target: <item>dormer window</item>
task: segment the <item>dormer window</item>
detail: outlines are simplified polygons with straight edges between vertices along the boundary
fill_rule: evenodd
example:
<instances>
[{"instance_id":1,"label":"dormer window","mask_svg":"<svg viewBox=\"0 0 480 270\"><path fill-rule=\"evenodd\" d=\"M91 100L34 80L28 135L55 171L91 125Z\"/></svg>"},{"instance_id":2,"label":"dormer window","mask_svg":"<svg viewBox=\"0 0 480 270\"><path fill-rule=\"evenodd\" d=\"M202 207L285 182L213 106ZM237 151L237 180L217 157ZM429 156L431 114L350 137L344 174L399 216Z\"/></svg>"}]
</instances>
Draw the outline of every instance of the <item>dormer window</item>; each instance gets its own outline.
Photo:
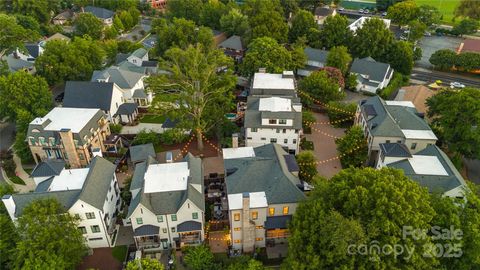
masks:
<instances>
[{"instance_id":1,"label":"dormer window","mask_svg":"<svg viewBox=\"0 0 480 270\"><path fill-rule=\"evenodd\" d=\"M44 146L46 145L46 142L44 137L39 137L39 143Z\"/></svg>"},{"instance_id":2,"label":"dormer window","mask_svg":"<svg viewBox=\"0 0 480 270\"><path fill-rule=\"evenodd\" d=\"M279 124L283 124L283 125L287 124L287 120L285 119L279 119Z\"/></svg>"},{"instance_id":3,"label":"dormer window","mask_svg":"<svg viewBox=\"0 0 480 270\"><path fill-rule=\"evenodd\" d=\"M93 133L94 131L94 129L92 128L90 128L90 133Z\"/></svg>"},{"instance_id":4,"label":"dormer window","mask_svg":"<svg viewBox=\"0 0 480 270\"><path fill-rule=\"evenodd\" d=\"M29 137L30 146L31 145L35 145L36 143L36 141L34 137Z\"/></svg>"},{"instance_id":5,"label":"dormer window","mask_svg":"<svg viewBox=\"0 0 480 270\"><path fill-rule=\"evenodd\" d=\"M275 119L269 119L269 124L277 124L277 120Z\"/></svg>"},{"instance_id":6,"label":"dormer window","mask_svg":"<svg viewBox=\"0 0 480 270\"><path fill-rule=\"evenodd\" d=\"M56 138L51 137L49 137L49 141L50 145L54 146L55 144L56 146L55 139Z\"/></svg>"}]
</instances>

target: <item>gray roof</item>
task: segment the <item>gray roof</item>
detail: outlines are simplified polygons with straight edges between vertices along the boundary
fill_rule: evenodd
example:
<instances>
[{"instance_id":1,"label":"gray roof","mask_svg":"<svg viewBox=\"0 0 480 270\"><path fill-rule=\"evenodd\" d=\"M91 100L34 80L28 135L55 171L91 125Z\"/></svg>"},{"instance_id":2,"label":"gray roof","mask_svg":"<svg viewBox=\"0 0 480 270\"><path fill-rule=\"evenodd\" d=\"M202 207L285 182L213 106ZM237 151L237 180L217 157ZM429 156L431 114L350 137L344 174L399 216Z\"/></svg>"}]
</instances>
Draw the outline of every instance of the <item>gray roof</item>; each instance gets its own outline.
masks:
<instances>
[{"instance_id":1,"label":"gray roof","mask_svg":"<svg viewBox=\"0 0 480 270\"><path fill-rule=\"evenodd\" d=\"M306 197L299 188L301 184L299 179L290 172L283 156L287 154L279 144L267 144L254 148L255 153L255 157L232 159L228 159L224 160L225 169L227 173L226 181L227 193L232 194L248 192L265 192L268 204L291 203L295 203L302 200Z\"/></svg>"},{"instance_id":2,"label":"gray roof","mask_svg":"<svg viewBox=\"0 0 480 270\"><path fill-rule=\"evenodd\" d=\"M201 159L195 157L189 153L184 160L189 163L190 175L188 179L187 190L151 193L144 193L142 188L136 197L132 201L129 207L128 216L130 216L140 204L148 209L152 212L157 215L172 214L177 213L179 209L184 203L188 199L203 211L205 211L205 199L203 193L203 168ZM196 184L200 186L201 193L191 185ZM138 183L135 184L137 187Z\"/></svg>"},{"instance_id":3,"label":"gray roof","mask_svg":"<svg viewBox=\"0 0 480 270\"><path fill-rule=\"evenodd\" d=\"M103 158L97 156L93 159L89 165L89 171L82 190L78 199L83 201L99 209L103 210L103 206L113 178L115 173L116 166L110 162Z\"/></svg>"},{"instance_id":4,"label":"gray roof","mask_svg":"<svg viewBox=\"0 0 480 270\"><path fill-rule=\"evenodd\" d=\"M103 8L91 6L86 6L85 8L84 6L84 11L87 12L91 13L96 17L101 19L105 19L112 18L114 14L114 12L110 10Z\"/></svg>"},{"instance_id":5,"label":"gray roof","mask_svg":"<svg viewBox=\"0 0 480 270\"><path fill-rule=\"evenodd\" d=\"M400 169L404 171L404 174L422 186L428 188L430 192L439 192L443 193L460 186L468 188L463 178L445 153L439 149L436 145L429 145L424 149L416 153L416 155L436 156L448 174L447 176L439 175L422 175L416 174L407 159L388 164L388 167Z\"/></svg>"},{"instance_id":6,"label":"gray roof","mask_svg":"<svg viewBox=\"0 0 480 270\"><path fill-rule=\"evenodd\" d=\"M404 144L400 143L381 143L379 146L384 156L393 157L411 157L411 155L408 149Z\"/></svg>"},{"instance_id":7,"label":"gray roof","mask_svg":"<svg viewBox=\"0 0 480 270\"><path fill-rule=\"evenodd\" d=\"M76 81L67 81L65 88L65 92L64 96L63 105L64 107L83 108L96 108L100 109L104 111L109 111L111 106L112 96L114 86L114 82L98 82Z\"/></svg>"},{"instance_id":8,"label":"gray roof","mask_svg":"<svg viewBox=\"0 0 480 270\"><path fill-rule=\"evenodd\" d=\"M351 72L359 74L368 75L370 80L378 81L381 82L386 76L389 71L390 65L385 63L378 62L369 57L368 58L356 59L353 62L350 71Z\"/></svg>"},{"instance_id":9,"label":"gray roof","mask_svg":"<svg viewBox=\"0 0 480 270\"><path fill-rule=\"evenodd\" d=\"M116 55L115 64L117 65L123 62L124 61L128 60L127 59L130 55L131 54L119 53Z\"/></svg>"},{"instance_id":10,"label":"gray roof","mask_svg":"<svg viewBox=\"0 0 480 270\"><path fill-rule=\"evenodd\" d=\"M138 73L142 74L146 74L148 68L146 67L138 66L128 61L124 61L117 64L120 69Z\"/></svg>"},{"instance_id":11,"label":"gray roof","mask_svg":"<svg viewBox=\"0 0 480 270\"><path fill-rule=\"evenodd\" d=\"M104 70L98 70L94 71L91 80L93 83L100 79L104 80L108 78L108 82L112 82L116 84L123 89L129 89L134 87L142 78L145 74L124 69L120 69L120 68L116 66L112 66Z\"/></svg>"},{"instance_id":12,"label":"gray roof","mask_svg":"<svg viewBox=\"0 0 480 270\"><path fill-rule=\"evenodd\" d=\"M66 164L64 160L47 160L37 164L33 170L30 176L33 177L45 177L50 176L59 175L61 171L65 168L65 164Z\"/></svg>"},{"instance_id":13,"label":"gray roof","mask_svg":"<svg viewBox=\"0 0 480 270\"><path fill-rule=\"evenodd\" d=\"M38 184L36 187L34 192L47 192L54 178L54 176L52 176L46 180L43 181L39 183Z\"/></svg>"},{"instance_id":14,"label":"gray roof","mask_svg":"<svg viewBox=\"0 0 480 270\"><path fill-rule=\"evenodd\" d=\"M334 11L334 9L329 7L330 6L324 6L322 7L317 7L315 10L315 15L318 16L327 16L331 15Z\"/></svg>"},{"instance_id":15,"label":"gray roof","mask_svg":"<svg viewBox=\"0 0 480 270\"><path fill-rule=\"evenodd\" d=\"M231 49L240 51L244 50L243 44L240 36L234 35L230 37L222 42L218 45L219 47Z\"/></svg>"},{"instance_id":16,"label":"gray roof","mask_svg":"<svg viewBox=\"0 0 480 270\"><path fill-rule=\"evenodd\" d=\"M150 61L142 61L142 65L140 66L145 67L155 67L155 69L158 65L158 61L153 61L154 60Z\"/></svg>"},{"instance_id":17,"label":"gray roof","mask_svg":"<svg viewBox=\"0 0 480 270\"><path fill-rule=\"evenodd\" d=\"M142 225L134 230L134 236L145 236L158 235L159 233L159 228L158 226L150 225Z\"/></svg>"},{"instance_id":18,"label":"gray roof","mask_svg":"<svg viewBox=\"0 0 480 270\"><path fill-rule=\"evenodd\" d=\"M25 44L25 47L28 52L33 58L37 58L40 54L40 46L38 44L34 43L28 43L30 44Z\"/></svg>"},{"instance_id":19,"label":"gray roof","mask_svg":"<svg viewBox=\"0 0 480 270\"><path fill-rule=\"evenodd\" d=\"M146 144L131 146L129 148L130 154L130 158L133 163L141 162L142 161L146 161L148 158L150 156L155 158L157 156L156 155L153 144L149 143L150 144Z\"/></svg>"},{"instance_id":20,"label":"gray roof","mask_svg":"<svg viewBox=\"0 0 480 270\"><path fill-rule=\"evenodd\" d=\"M133 94L132 97L132 98L136 98L145 99L147 98L147 96L144 90L145 89L136 89Z\"/></svg>"},{"instance_id":21,"label":"gray roof","mask_svg":"<svg viewBox=\"0 0 480 270\"><path fill-rule=\"evenodd\" d=\"M138 49L134 51L131 55L135 56L139 58L143 58L148 52L146 49L142 48L138 48Z\"/></svg>"},{"instance_id":22,"label":"gray roof","mask_svg":"<svg viewBox=\"0 0 480 270\"><path fill-rule=\"evenodd\" d=\"M130 186L130 190L134 190L143 188L144 182L144 175L147 169L150 164L156 164L158 163L153 156L149 156L145 161L138 163L135 165L135 169L133 174L132 179Z\"/></svg>"},{"instance_id":23,"label":"gray roof","mask_svg":"<svg viewBox=\"0 0 480 270\"><path fill-rule=\"evenodd\" d=\"M291 215L285 215L283 216L277 216L267 217L264 225L265 229L284 229L288 228L288 223L291 221L292 217Z\"/></svg>"},{"instance_id":24,"label":"gray roof","mask_svg":"<svg viewBox=\"0 0 480 270\"><path fill-rule=\"evenodd\" d=\"M259 111L259 104L260 98L266 98L264 97L259 97L249 96L247 102L247 108L245 112L245 116L244 123L245 128L278 128L282 129L285 128L302 129L302 113L294 111L288 112L279 112ZM277 125L262 125L262 118L285 119L293 119L293 126ZM298 98L289 98L292 100L292 104L300 102Z\"/></svg>"},{"instance_id":25,"label":"gray roof","mask_svg":"<svg viewBox=\"0 0 480 270\"><path fill-rule=\"evenodd\" d=\"M296 159L294 155L290 154L287 154L283 156L287 165L288 171L293 172L299 172L299 167L296 161Z\"/></svg>"},{"instance_id":26,"label":"gray roof","mask_svg":"<svg viewBox=\"0 0 480 270\"><path fill-rule=\"evenodd\" d=\"M304 52L307 58L307 60L315 61L323 63L326 63L328 54L329 52L325 50L310 48L312 47L306 47L304 50Z\"/></svg>"},{"instance_id":27,"label":"gray roof","mask_svg":"<svg viewBox=\"0 0 480 270\"><path fill-rule=\"evenodd\" d=\"M136 110L137 108L137 104L132 102L127 102L129 103L124 103L119 106L116 114L119 115L129 115L133 114Z\"/></svg>"},{"instance_id":28,"label":"gray roof","mask_svg":"<svg viewBox=\"0 0 480 270\"><path fill-rule=\"evenodd\" d=\"M27 61L24 60L19 58L15 58L13 54L8 54L10 55L4 55L1 60L5 60L7 62L8 66L10 72L15 72L22 69L27 69L32 68L34 67L34 63Z\"/></svg>"},{"instance_id":29,"label":"gray roof","mask_svg":"<svg viewBox=\"0 0 480 270\"><path fill-rule=\"evenodd\" d=\"M197 231L202 229L202 224L199 222L193 221L189 220L191 221L186 221L177 225L177 232L182 232Z\"/></svg>"},{"instance_id":30,"label":"gray roof","mask_svg":"<svg viewBox=\"0 0 480 270\"><path fill-rule=\"evenodd\" d=\"M42 199L52 198L56 198L66 212L76 201L81 192L80 190L69 190L67 191L43 192L23 193L19 194L7 195L3 196L12 196L15 204L15 211L14 216L17 217L21 216L25 207L27 207L32 201Z\"/></svg>"}]
</instances>

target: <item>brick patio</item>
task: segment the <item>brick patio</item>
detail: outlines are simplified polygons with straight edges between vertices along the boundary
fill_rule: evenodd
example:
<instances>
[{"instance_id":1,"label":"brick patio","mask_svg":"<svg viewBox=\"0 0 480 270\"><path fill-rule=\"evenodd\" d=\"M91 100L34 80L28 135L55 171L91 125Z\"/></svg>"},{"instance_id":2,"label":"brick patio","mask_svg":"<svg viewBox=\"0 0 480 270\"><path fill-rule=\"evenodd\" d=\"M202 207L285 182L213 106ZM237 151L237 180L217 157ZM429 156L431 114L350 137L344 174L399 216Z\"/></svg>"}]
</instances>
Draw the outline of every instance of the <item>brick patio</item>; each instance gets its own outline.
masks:
<instances>
[{"instance_id":1,"label":"brick patio","mask_svg":"<svg viewBox=\"0 0 480 270\"><path fill-rule=\"evenodd\" d=\"M122 264L115 259L112 254L112 248L98 248L93 250L93 254L85 257L84 258L81 264L77 269L78 270L96 269L101 270L116 270L114 269L122 270Z\"/></svg>"}]
</instances>

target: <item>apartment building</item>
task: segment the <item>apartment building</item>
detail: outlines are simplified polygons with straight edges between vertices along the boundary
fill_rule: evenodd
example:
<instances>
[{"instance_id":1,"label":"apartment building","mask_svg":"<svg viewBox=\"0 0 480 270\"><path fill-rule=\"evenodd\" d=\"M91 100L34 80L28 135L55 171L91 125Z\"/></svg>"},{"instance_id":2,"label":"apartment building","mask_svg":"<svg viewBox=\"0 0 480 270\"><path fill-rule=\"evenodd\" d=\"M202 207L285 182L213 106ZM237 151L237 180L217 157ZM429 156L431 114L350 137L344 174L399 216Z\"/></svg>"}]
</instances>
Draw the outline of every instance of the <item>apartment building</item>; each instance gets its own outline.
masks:
<instances>
[{"instance_id":1,"label":"apartment building","mask_svg":"<svg viewBox=\"0 0 480 270\"><path fill-rule=\"evenodd\" d=\"M279 144L268 144L263 146L234 148L223 149L223 153L226 176L226 183L228 203L228 213L231 231L232 249L237 252L252 252L258 247L274 246L278 244L286 244L289 236L288 224L291 220L299 202L303 200L305 196L301 189L301 183L298 177L298 166L293 155L289 155Z\"/></svg>"},{"instance_id":2,"label":"apartment building","mask_svg":"<svg viewBox=\"0 0 480 270\"><path fill-rule=\"evenodd\" d=\"M244 125L245 133L245 142L246 146L254 147L272 143L276 143L282 146L289 153L294 154L299 152L300 137L302 133L302 106L299 98L289 97L276 97L278 96L267 97L249 96L247 100L247 105L245 113Z\"/></svg>"},{"instance_id":3,"label":"apartment building","mask_svg":"<svg viewBox=\"0 0 480 270\"><path fill-rule=\"evenodd\" d=\"M64 168L65 163L48 160L38 164L32 172L32 176L37 184L35 192L8 195L2 196L2 201L6 208L11 219L14 221L21 216L23 211L32 201L47 198L56 198L69 214L77 216L80 220L78 229L82 231L87 245L91 248L108 247L113 247L116 230L116 218L121 205L120 191L115 174L115 165L106 160L98 156L93 158L87 168L71 169Z\"/></svg>"},{"instance_id":4,"label":"apartment building","mask_svg":"<svg viewBox=\"0 0 480 270\"><path fill-rule=\"evenodd\" d=\"M106 116L100 109L70 108L56 107L43 117L36 117L29 125L27 136L28 144L36 163L51 159L63 159L72 168L77 168L84 167L90 163L93 155L91 150L98 148L101 152L105 151L104 141L111 134Z\"/></svg>"}]
</instances>

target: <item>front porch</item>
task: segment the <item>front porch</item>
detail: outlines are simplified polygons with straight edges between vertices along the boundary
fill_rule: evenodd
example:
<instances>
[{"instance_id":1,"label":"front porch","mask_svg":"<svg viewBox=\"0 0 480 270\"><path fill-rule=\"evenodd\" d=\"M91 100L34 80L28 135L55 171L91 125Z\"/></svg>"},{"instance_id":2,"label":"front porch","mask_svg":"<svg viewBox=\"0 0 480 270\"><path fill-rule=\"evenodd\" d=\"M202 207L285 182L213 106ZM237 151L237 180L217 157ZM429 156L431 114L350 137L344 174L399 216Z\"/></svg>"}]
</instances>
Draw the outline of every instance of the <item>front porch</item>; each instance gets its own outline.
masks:
<instances>
[{"instance_id":1,"label":"front porch","mask_svg":"<svg viewBox=\"0 0 480 270\"><path fill-rule=\"evenodd\" d=\"M159 227L151 225L144 225L139 227L134 230L134 239L136 247L140 250L151 249L160 249L162 246L163 241L167 244L168 240L167 238L167 242L166 242L159 238ZM164 247L167 248L168 246Z\"/></svg>"},{"instance_id":2,"label":"front porch","mask_svg":"<svg viewBox=\"0 0 480 270\"><path fill-rule=\"evenodd\" d=\"M177 226L177 230L179 237L174 239L177 248L181 248L185 246L192 246L201 244L203 240L202 237L202 225L200 222L192 221L188 221L181 223Z\"/></svg>"}]
</instances>

